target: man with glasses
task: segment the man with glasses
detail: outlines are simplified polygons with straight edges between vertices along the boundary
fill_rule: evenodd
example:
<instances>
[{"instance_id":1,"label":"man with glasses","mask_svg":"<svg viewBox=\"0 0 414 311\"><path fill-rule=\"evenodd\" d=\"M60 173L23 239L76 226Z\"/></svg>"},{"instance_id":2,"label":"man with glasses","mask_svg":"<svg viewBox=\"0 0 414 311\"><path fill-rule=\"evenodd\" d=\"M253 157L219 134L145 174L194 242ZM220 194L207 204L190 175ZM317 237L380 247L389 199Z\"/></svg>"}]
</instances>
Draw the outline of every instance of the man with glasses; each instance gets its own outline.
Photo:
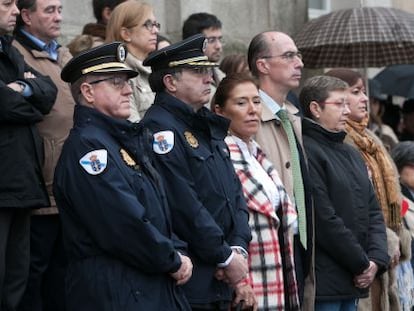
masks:
<instances>
[{"instance_id":1,"label":"man with glasses","mask_svg":"<svg viewBox=\"0 0 414 311\"><path fill-rule=\"evenodd\" d=\"M209 61L218 63L220 60L222 55L224 42L222 32L222 23L215 15L207 13L194 13L187 18L187 20L183 23L182 34L182 38L185 39L196 34L203 34L207 40L207 44L204 53L208 58ZM218 84L224 78L225 74L217 67L213 68L212 91L213 96Z\"/></svg>"},{"instance_id":2,"label":"man with glasses","mask_svg":"<svg viewBox=\"0 0 414 311\"><path fill-rule=\"evenodd\" d=\"M224 139L228 129L228 120L212 113L204 106L210 99L211 70L217 63L210 62L203 53L203 48L207 43L204 36L199 34L152 54L144 61L144 65L151 65L152 71L149 80L151 87L156 94L155 102L149 109L142 121L153 133L153 147L155 164L166 185L166 193L172 212L174 232L182 239L188 243L188 252L194 263L194 275L183 288L193 310L228 310L232 297L232 288L247 282L247 249L251 236L248 224L248 214L240 183L234 171Z\"/></svg>"},{"instance_id":3,"label":"man with glasses","mask_svg":"<svg viewBox=\"0 0 414 311\"><path fill-rule=\"evenodd\" d=\"M306 161L304 156L301 129L301 119L298 115L298 109L291 103L287 99L288 92L299 86L303 64L301 55L292 39L285 33L273 31L259 33L251 41L248 51L248 62L251 72L259 81L260 95L264 104L261 119L261 126L257 134L256 139L275 166L279 173L289 195L296 206L298 214L298 224L294 240L295 266L299 288L301 303L303 303L305 279L313 284L312 264L313 234L313 217L312 206ZM304 307L313 306L313 286L306 286L310 291L305 296L311 299L310 303L305 303Z\"/></svg>"},{"instance_id":4,"label":"man with glasses","mask_svg":"<svg viewBox=\"0 0 414 311\"><path fill-rule=\"evenodd\" d=\"M62 80L70 83L72 94L75 99L74 126L63 148L55 173L54 192L61 218L66 252L69 263L66 278L66 311L115 310L131 311L142 310L190 310L189 305L179 285L188 281L192 273L192 261L183 254L185 244L173 238L168 207L160 177L151 164L146 151L151 148L147 133L140 124L127 121L130 113L129 97L133 91L127 81L138 73L130 69L124 63L127 52L125 47L118 42L103 45L75 57L64 67L61 74Z\"/></svg>"}]
</instances>

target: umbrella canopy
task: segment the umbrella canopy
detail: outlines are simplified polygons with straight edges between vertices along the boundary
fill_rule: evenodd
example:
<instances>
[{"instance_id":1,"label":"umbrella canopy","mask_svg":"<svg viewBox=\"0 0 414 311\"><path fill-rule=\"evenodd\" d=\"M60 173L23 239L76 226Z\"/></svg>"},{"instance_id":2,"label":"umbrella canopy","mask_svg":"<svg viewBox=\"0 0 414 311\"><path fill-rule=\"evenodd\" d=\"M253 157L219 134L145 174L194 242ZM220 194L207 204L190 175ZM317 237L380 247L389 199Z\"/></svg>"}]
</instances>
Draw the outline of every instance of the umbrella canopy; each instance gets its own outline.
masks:
<instances>
[{"instance_id":1,"label":"umbrella canopy","mask_svg":"<svg viewBox=\"0 0 414 311\"><path fill-rule=\"evenodd\" d=\"M381 67L394 64L414 63L414 15L398 9L381 7L362 7L335 11L308 22L295 38L296 45L303 54L304 63L306 68L340 67L360 68L369 67Z\"/></svg>"},{"instance_id":2,"label":"umbrella canopy","mask_svg":"<svg viewBox=\"0 0 414 311\"><path fill-rule=\"evenodd\" d=\"M395 95L404 97L409 98L414 98L414 65L396 65L387 67L375 76L374 80L379 82L381 85L382 92L389 95Z\"/></svg>"}]
</instances>

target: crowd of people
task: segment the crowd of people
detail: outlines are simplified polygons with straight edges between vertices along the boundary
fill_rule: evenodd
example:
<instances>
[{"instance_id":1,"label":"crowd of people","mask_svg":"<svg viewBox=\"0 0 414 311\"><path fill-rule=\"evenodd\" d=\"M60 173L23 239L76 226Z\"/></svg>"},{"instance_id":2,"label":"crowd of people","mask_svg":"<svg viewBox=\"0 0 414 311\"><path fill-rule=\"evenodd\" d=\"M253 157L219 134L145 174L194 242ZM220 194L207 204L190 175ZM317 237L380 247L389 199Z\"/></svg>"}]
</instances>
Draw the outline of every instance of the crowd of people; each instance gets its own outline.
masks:
<instances>
[{"instance_id":1,"label":"crowd of people","mask_svg":"<svg viewBox=\"0 0 414 311\"><path fill-rule=\"evenodd\" d=\"M304 63L292 37L280 31L265 31L251 38L247 53L223 56L222 22L211 13L192 13L183 23L182 40L174 43L160 34L161 28L152 5L138 0L92 0L96 23L89 23L66 48L58 43L62 13L61 0L0 0L0 155L0 310L10 311L251 310L351 311L355 310L408 311L414 307L414 277L411 257L414 233L414 184L413 99L403 104L400 136L386 123L381 88L371 81L368 99L364 77L354 69L336 68L305 80L298 97L291 91L299 89Z\"/></svg>"}]
</instances>

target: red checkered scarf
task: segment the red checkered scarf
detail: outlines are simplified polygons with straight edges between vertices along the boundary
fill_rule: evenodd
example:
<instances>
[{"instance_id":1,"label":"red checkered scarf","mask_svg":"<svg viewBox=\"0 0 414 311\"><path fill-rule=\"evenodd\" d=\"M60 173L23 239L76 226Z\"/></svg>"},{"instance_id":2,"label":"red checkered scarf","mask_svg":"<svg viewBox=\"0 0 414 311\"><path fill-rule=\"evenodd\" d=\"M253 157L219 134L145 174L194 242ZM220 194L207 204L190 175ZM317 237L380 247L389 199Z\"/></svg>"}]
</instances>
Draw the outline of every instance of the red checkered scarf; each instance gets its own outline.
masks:
<instances>
[{"instance_id":1,"label":"red checkered scarf","mask_svg":"<svg viewBox=\"0 0 414 311\"><path fill-rule=\"evenodd\" d=\"M260 182L253 177L248 163L236 142L232 136L227 136L225 140L229 148L233 165L242 185L243 191L249 210L249 223L252 233L252 240L249 245L249 274L251 283L259 305L259 310L299 310L299 303L297 286L294 266L293 245L291 226L297 219L297 214L276 171L261 149L257 147L257 153L255 157L274 182L278 190L281 202L279 208L282 208L282 223L284 242L284 249L280 250L278 232L280 221ZM282 255L285 259L285 265L283 270L282 263ZM284 278L288 287L285 289ZM284 297L286 292L289 297ZM253 140L253 144L257 145Z\"/></svg>"}]
</instances>

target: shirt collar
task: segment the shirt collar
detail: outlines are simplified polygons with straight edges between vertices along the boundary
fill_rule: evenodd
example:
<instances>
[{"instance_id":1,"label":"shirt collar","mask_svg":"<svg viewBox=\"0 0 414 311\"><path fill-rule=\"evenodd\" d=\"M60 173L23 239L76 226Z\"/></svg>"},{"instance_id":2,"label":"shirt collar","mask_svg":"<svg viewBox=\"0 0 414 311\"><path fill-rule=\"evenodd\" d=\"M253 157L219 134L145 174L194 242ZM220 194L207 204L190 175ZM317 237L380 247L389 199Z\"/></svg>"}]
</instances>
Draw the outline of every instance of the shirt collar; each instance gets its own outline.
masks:
<instances>
[{"instance_id":1,"label":"shirt collar","mask_svg":"<svg viewBox=\"0 0 414 311\"><path fill-rule=\"evenodd\" d=\"M281 108L283 107L274 100L266 93L262 90L259 90L259 94L264 104L269 108L273 115L276 115Z\"/></svg>"},{"instance_id":2,"label":"shirt collar","mask_svg":"<svg viewBox=\"0 0 414 311\"><path fill-rule=\"evenodd\" d=\"M47 52L52 58L56 59L57 53L58 43L54 40L51 41L47 44L43 41L29 33L23 29L21 29L21 32L31 40L36 46L42 50Z\"/></svg>"}]
</instances>

